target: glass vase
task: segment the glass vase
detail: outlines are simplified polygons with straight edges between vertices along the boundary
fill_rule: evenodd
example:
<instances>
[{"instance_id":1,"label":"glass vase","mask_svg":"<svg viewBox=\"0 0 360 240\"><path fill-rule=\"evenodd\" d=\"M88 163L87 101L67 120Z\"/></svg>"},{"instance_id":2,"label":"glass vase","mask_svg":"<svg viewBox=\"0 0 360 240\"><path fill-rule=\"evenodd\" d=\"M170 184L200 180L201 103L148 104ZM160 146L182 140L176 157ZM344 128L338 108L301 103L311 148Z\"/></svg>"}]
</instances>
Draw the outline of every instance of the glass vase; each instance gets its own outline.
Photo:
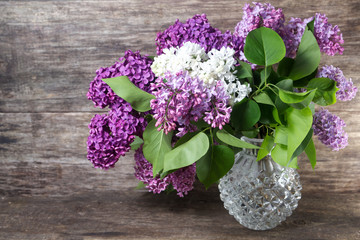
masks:
<instances>
[{"instance_id":1,"label":"glass vase","mask_svg":"<svg viewBox=\"0 0 360 240\"><path fill-rule=\"evenodd\" d=\"M257 162L256 159L258 150L252 149L245 149L235 155L235 162L231 170L224 177L220 179L219 185L220 197L224 203L224 207L228 210L230 215L233 215L238 222L249 229L258 230L266 230L274 228L291 215L293 211L297 208L298 202L301 198L301 192L302 187L300 182L299 175L295 169L291 168L283 167L273 161L270 155ZM260 146L263 140L261 139L251 139L243 137L242 139L252 144Z\"/></svg>"}]
</instances>

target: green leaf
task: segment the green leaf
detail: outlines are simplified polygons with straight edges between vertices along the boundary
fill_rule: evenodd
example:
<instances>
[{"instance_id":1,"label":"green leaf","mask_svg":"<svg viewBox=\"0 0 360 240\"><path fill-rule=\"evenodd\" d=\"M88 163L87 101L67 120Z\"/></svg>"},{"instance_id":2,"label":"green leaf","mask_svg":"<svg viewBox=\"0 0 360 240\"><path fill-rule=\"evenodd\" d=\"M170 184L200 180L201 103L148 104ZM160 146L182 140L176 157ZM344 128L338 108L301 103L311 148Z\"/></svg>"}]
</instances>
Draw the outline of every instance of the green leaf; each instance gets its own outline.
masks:
<instances>
[{"instance_id":1,"label":"green leaf","mask_svg":"<svg viewBox=\"0 0 360 240\"><path fill-rule=\"evenodd\" d=\"M261 87L268 81L266 81L269 77L272 70L272 67L270 66L265 67L261 72L260 75L261 80L260 87Z\"/></svg>"},{"instance_id":2,"label":"green leaf","mask_svg":"<svg viewBox=\"0 0 360 240\"><path fill-rule=\"evenodd\" d=\"M313 101L318 104L322 106L332 105L332 104L336 103L336 93L338 89L336 86L336 82L335 81L328 78L313 78L308 84L308 88L311 89L317 89L315 96Z\"/></svg>"},{"instance_id":3,"label":"green leaf","mask_svg":"<svg viewBox=\"0 0 360 240\"><path fill-rule=\"evenodd\" d=\"M186 142L170 151L165 154L164 167L164 172L188 166L192 164L198 160L205 155L208 150L209 146L209 140L206 134L202 132L200 132Z\"/></svg>"},{"instance_id":4,"label":"green leaf","mask_svg":"<svg viewBox=\"0 0 360 240\"><path fill-rule=\"evenodd\" d=\"M275 85L279 88L283 90L292 91L293 89L293 80L289 79L285 79L280 81Z\"/></svg>"},{"instance_id":5,"label":"green leaf","mask_svg":"<svg viewBox=\"0 0 360 240\"><path fill-rule=\"evenodd\" d=\"M275 108L275 105L271 99L266 92L261 92L260 94L252 98L258 103L260 103L274 106Z\"/></svg>"},{"instance_id":6,"label":"green leaf","mask_svg":"<svg viewBox=\"0 0 360 240\"><path fill-rule=\"evenodd\" d=\"M260 149L259 149L257 157L257 161L261 160L262 159L268 155L271 151L274 145L274 138L272 136L266 135L266 137L264 139Z\"/></svg>"},{"instance_id":7,"label":"green leaf","mask_svg":"<svg viewBox=\"0 0 360 240\"><path fill-rule=\"evenodd\" d=\"M254 138L258 135L259 131L259 128L254 128L254 129L243 131L241 131L241 134L246 137L250 138Z\"/></svg>"},{"instance_id":8,"label":"green leaf","mask_svg":"<svg viewBox=\"0 0 360 240\"><path fill-rule=\"evenodd\" d=\"M139 136L135 136L135 137L134 141L130 144L131 150L137 150L144 142Z\"/></svg>"},{"instance_id":9,"label":"green leaf","mask_svg":"<svg viewBox=\"0 0 360 240\"><path fill-rule=\"evenodd\" d=\"M255 101L246 99L236 104L235 104L231 113L231 114L230 118L232 126L236 129L243 130L247 130L249 129L257 123L260 118L261 113L258 105Z\"/></svg>"},{"instance_id":10,"label":"green leaf","mask_svg":"<svg viewBox=\"0 0 360 240\"><path fill-rule=\"evenodd\" d=\"M163 169L164 165L164 158L165 154L172 150L171 143L173 131L165 135L163 128L161 131L157 131L157 127L155 127L156 120L154 118L147 126L143 134L144 142L143 148L143 152L145 157L153 166L153 175L155 176Z\"/></svg>"},{"instance_id":11,"label":"green leaf","mask_svg":"<svg viewBox=\"0 0 360 240\"><path fill-rule=\"evenodd\" d=\"M189 132L187 133L176 142L174 148L175 148L187 142L188 141L197 134L200 132L197 131L195 132Z\"/></svg>"},{"instance_id":12,"label":"green leaf","mask_svg":"<svg viewBox=\"0 0 360 240\"><path fill-rule=\"evenodd\" d=\"M216 136L223 142L229 145L240 148L259 149L259 147L252 144L246 142L228 133L226 130L222 129L222 130L217 131Z\"/></svg>"},{"instance_id":13,"label":"green leaf","mask_svg":"<svg viewBox=\"0 0 360 240\"><path fill-rule=\"evenodd\" d=\"M306 148L312 138L313 134L313 129L311 128L306 136L300 145L295 151L292 156L292 159L300 155Z\"/></svg>"},{"instance_id":14,"label":"green leaf","mask_svg":"<svg viewBox=\"0 0 360 240\"><path fill-rule=\"evenodd\" d=\"M319 46L312 32L307 29L305 30L300 43L295 60L292 66L289 74L289 78L296 80L300 79L314 72L314 71L318 66L320 62L321 55Z\"/></svg>"},{"instance_id":15,"label":"green leaf","mask_svg":"<svg viewBox=\"0 0 360 240\"><path fill-rule=\"evenodd\" d=\"M287 128L288 137L287 152L287 156L289 162L291 158L296 149L297 149L307 135L309 131L312 126L313 117L310 109L307 107L308 108L301 109L289 108L286 113L288 125Z\"/></svg>"},{"instance_id":16,"label":"green leaf","mask_svg":"<svg viewBox=\"0 0 360 240\"><path fill-rule=\"evenodd\" d=\"M239 79L246 78L251 78L253 77L252 70L250 64L247 63L242 61L239 61L240 66L236 67L237 72L236 75Z\"/></svg>"},{"instance_id":17,"label":"green leaf","mask_svg":"<svg viewBox=\"0 0 360 240\"><path fill-rule=\"evenodd\" d=\"M129 80L127 76L121 76L119 77L103 79L103 81L109 85L110 87L118 96L122 98L129 103L130 103L131 107L137 111L141 112L145 112L151 110L150 104L150 100L155 99L155 96L146 92L142 90L136 86Z\"/></svg>"},{"instance_id":18,"label":"green leaf","mask_svg":"<svg viewBox=\"0 0 360 240\"><path fill-rule=\"evenodd\" d=\"M292 163L288 164L287 155L288 150L286 145L278 144L277 143L271 152L271 156L275 162L282 166L286 167L297 168L298 168L297 162L297 158L295 158L290 162Z\"/></svg>"},{"instance_id":19,"label":"green leaf","mask_svg":"<svg viewBox=\"0 0 360 240\"><path fill-rule=\"evenodd\" d=\"M310 139L310 140L306 148L305 147L305 152L308 157L309 160L311 164L313 169L315 168L316 162L316 151L314 143L312 139Z\"/></svg>"},{"instance_id":20,"label":"green leaf","mask_svg":"<svg viewBox=\"0 0 360 240\"><path fill-rule=\"evenodd\" d=\"M255 64L265 66L269 66L274 64L280 61L284 58L286 51L285 45L282 39L276 32L271 29L263 27L260 27L250 32L246 38L244 49L244 54L248 61Z\"/></svg>"},{"instance_id":21,"label":"green leaf","mask_svg":"<svg viewBox=\"0 0 360 240\"><path fill-rule=\"evenodd\" d=\"M279 90L279 96L282 102L283 101L285 103L291 104L303 102L303 104L307 103L306 107L307 106L308 106L315 95L315 89L306 92L298 93L293 92L280 89Z\"/></svg>"},{"instance_id":22,"label":"green leaf","mask_svg":"<svg viewBox=\"0 0 360 240\"><path fill-rule=\"evenodd\" d=\"M259 122L263 124L268 124L268 125L272 124L276 124L278 122L274 119L273 115L273 111L274 107L270 105L263 104L259 104L259 107L261 111L261 118L260 116Z\"/></svg>"},{"instance_id":23,"label":"green leaf","mask_svg":"<svg viewBox=\"0 0 360 240\"><path fill-rule=\"evenodd\" d=\"M288 137L287 128L284 126L280 125L275 128L275 137L274 142L280 144L285 145L285 147L288 143Z\"/></svg>"},{"instance_id":24,"label":"green leaf","mask_svg":"<svg viewBox=\"0 0 360 240\"><path fill-rule=\"evenodd\" d=\"M228 147L224 145L214 145L210 147L208 153L203 156L198 162L197 160L197 165L196 169L198 178L204 184L206 188L210 187L212 184L216 182L228 172L232 167L234 163L234 152Z\"/></svg>"},{"instance_id":25,"label":"green leaf","mask_svg":"<svg viewBox=\"0 0 360 240\"><path fill-rule=\"evenodd\" d=\"M312 101L317 91L315 88L314 90L308 91L310 92L303 101L302 101L298 103L290 104L292 107L299 109L301 109L309 106L309 105Z\"/></svg>"},{"instance_id":26,"label":"green leaf","mask_svg":"<svg viewBox=\"0 0 360 240\"><path fill-rule=\"evenodd\" d=\"M312 21L307 24L307 26L312 33L314 33L314 23L315 19L312 20Z\"/></svg>"},{"instance_id":27,"label":"green leaf","mask_svg":"<svg viewBox=\"0 0 360 240\"><path fill-rule=\"evenodd\" d=\"M277 73L281 76L288 76L290 73L292 67L294 63L294 59L285 57L280 62L277 69Z\"/></svg>"}]
</instances>

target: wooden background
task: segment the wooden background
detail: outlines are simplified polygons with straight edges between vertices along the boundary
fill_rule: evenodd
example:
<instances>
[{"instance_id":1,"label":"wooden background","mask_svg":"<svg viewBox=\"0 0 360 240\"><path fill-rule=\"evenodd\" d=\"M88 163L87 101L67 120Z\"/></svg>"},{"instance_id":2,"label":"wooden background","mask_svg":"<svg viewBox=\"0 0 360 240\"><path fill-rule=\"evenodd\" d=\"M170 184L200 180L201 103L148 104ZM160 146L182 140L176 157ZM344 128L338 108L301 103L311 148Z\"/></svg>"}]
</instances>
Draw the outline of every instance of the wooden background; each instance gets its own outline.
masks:
<instances>
[{"instance_id":1,"label":"wooden background","mask_svg":"<svg viewBox=\"0 0 360 240\"><path fill-rule=\"evenodd\" d=\"M294 214L278 227L269 231L251 231L238 224L223 208L216 185L206 191L199 184L187 197L180 199L175 195L153 195L144 191L133 190L137 183L133 175L133 161L131 152L117 163L116 168L106 171L94 169L86 157L87 126L94 113L99 112L86 97L89 84L99 67L112 65L127 49L138 50L151 55L156 54L154 41L157 32L166 28L178 18L183 21L197 13L206 13L212 25L222 30L233 29L242 16L241 9L246 1L207 1L191 0L185 1L149 0L59 1L0 1L0 233L0 239L347 239L360 239L360 162L359 158L360 140L359 97L351 102L337 104L329 109L346 120L350 146L339 152L331 152L317 141L318 155L318 165L314 173L304 157L300 164L300 172L303 185L303 196ZM324 57L322 63L338 66L360 87L359 53L360 49L360 0L322 0L318 1L292 0L272 1L275 6L283 8L286 17L310 17L316 12L326 13L331 23L340 25L345 41L343 56Z\"/></svg>"}]
</instances>

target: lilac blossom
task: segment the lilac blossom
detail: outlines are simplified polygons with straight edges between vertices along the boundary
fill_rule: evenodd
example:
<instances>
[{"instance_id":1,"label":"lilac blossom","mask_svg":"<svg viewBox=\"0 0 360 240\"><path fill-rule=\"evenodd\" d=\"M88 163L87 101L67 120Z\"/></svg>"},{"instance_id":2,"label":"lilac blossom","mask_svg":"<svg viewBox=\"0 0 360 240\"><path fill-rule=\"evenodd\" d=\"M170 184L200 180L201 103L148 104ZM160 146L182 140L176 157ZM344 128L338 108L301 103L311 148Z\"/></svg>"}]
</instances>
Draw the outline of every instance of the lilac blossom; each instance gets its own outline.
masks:
<instances>
[{"instance_id":1,"label":"lilac blossom","mask_svg":"<svg viewBox=\"0 0 360 240\"><path fill-rule=\"evenodd\" d=\"M140 148L135 151L134 160L135 158L135 177L144 183L149 191L158 194L163 191L171 184L176 191L178 196L183 197L190 191L193 189L193 183L195 182L196 170L195 164L189 166L184 168L179 169L172 173L166 176L162 180L159 176L153 177L153 168L151 164L145 158L142 151L142 148Z\"/></svg>"},{"instance_id":2,"label":"lilac blossom","mask_svg":"<svg viewBox=\"0 0 360 240\"><path fill-rule=\"evenodd\" d=\"M222 46L227 46L235 49L239 49L239 45L243 44L243 39L233 35L228 31L224 33L217 29L212 27L209 22L205 14L200 15L196 15L185 22L187 23L183 23L178 20L173 24L169 27L163 32L159 32L156 39L157 53L159 55L163 53L163 49L166 49L172 47L181 47L183 43L188 41L199 44L208 52L212 49L220 50Z\"/></svg>"},{"instance_id":3,"label":"lilac blossom","mask_svg":"<svg viewBox=\"0 0 360 240\"><path fill-rule=\"evenodd\" d=\"M121 102L121 98L116 95L112 90L102 79L118 77L119 76L127 76L136 86L145 91L150 92L150 83L153 82L155 77L150 67L152 63L151 59L145 56L141 56L139 51L133 52L129 50L125 52L124 57L119 58L119 62L116 62L112 67L101 68L96 71L96 75L94 79L90 84L89 90L87 94L88 99L93 101L96 108L97 107L104 108L108 106L111 107L115 104Z\"/></svg>"},{"instance_id":4,"label":"lilac blossom","mask_svg":"<svg viewBox=\"0 0 360 240\"><path fill-rule=\"evenodd\" d=\"M157 99L152 99L150 104L154 112L154 117L157 121L155 126L159 126L159 130L162 129L167 133L178 128L179 133L176 135L180 137L189 132L196 130L195 126L191 125L191 120L196 122L204 116L204 114L208 117L203 119L214 127L222 128L223 125L228 122L231 108L226 106L229 98L220 82L215 86L211 86L208 88L204 86L203 81L197 78L191 78L187 72L180 72L174 75L170 73L166 73L163 79L161 76L157 80L157 84L153 84L153 93Z\"/></svg>"},{"instance_id":5,"label":"lilac blossom","mask_svg":"<svg viewBox=\"0 0 360 240\"><path fill-rule=\"evenodd\" d=\"M108 115L100 115L96 114L91 120L89 125L90 133L87 142L87 150L88 152L87 157L93 164L95 168L99 168L104 169L112 168L118 160L120 156L124 156L126 152L130 151L130 143L134 140L135 136L130 134L127 134L122 137L117 136L113 135L110 129L110 123Z\"/></svg>"},{"instance_id":6,"label":"lilac blossom","mask_svg":"<svg viewBox=\"0 0 360 240\"><path fill-rule=\"evenodd\" d=\"M314 114L314 118L313 123L314 134L317 135L319 140L325 145L333 149L333 151L338 151L344 148L348 145L348 135L343 129L346 125L344 121L337 116L331 113L327 110L322 108L322 109Z\"/></svg>"},{"instance_id":7,"label":"lilac blossom","mask_svg":"<svg viewBox=\"0 0 360 240\"><path fill-rule=\"evenodd\" d=\"M336 97L338 100L345 101L349 101L353 99L356 95L357 91L357 87L353 85L351 78L347 80L340 68L335 67L331 65L324 65L320 70L317 75L317 77L323 77L331 79L337 82L337 86L339 89L336 93Z\"/></svg>"},{"instance_id":8,"label":"lilac blossom","mask_svg":"<svg viewBox=\"0 0 360 240\"><path fill-rule=\"evenodd\" d=\"M340 45L344 43L344 41L342 35L338 26L336 25L333 27L329 22L328 24L328 19L325 14L316 13L315 15L314 28L314 34L316 38L320 48L320 50L328 55L333 56L337 53L342 54L344 50L344 48Z\"/></svg>"}]
</instances>

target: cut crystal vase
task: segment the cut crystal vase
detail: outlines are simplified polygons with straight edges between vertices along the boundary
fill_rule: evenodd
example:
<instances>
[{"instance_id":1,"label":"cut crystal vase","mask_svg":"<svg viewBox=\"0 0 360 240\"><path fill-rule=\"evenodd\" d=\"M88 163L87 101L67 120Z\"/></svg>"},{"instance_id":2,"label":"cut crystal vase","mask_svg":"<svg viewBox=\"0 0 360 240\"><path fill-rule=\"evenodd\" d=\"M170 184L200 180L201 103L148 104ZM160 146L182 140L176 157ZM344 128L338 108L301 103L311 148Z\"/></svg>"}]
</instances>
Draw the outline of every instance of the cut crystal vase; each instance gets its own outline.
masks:
<instances>
[{"instance_id":1,"label":"cut crystal vase","mask_svg":"<svg viewBox=\"0 0 360 240\"><path fill-rule=\"evenodd\" d=\"M279 166L269 155L260 161L256 162L257 150L253 149L245 149L235 155L235 162L231 170L224 177L220 179L219 185L220 197L224 203L224 207L228 210L230 215L233 215L238 222L249 229L258 230L266 230L274 228L291 215L296 208L301 197L301 192L302 187L300 182L299 175L295 169ZM263 140L261 139L251 139L243 137L244 141L260 146Z\"/></svg>"}]
</instances>

